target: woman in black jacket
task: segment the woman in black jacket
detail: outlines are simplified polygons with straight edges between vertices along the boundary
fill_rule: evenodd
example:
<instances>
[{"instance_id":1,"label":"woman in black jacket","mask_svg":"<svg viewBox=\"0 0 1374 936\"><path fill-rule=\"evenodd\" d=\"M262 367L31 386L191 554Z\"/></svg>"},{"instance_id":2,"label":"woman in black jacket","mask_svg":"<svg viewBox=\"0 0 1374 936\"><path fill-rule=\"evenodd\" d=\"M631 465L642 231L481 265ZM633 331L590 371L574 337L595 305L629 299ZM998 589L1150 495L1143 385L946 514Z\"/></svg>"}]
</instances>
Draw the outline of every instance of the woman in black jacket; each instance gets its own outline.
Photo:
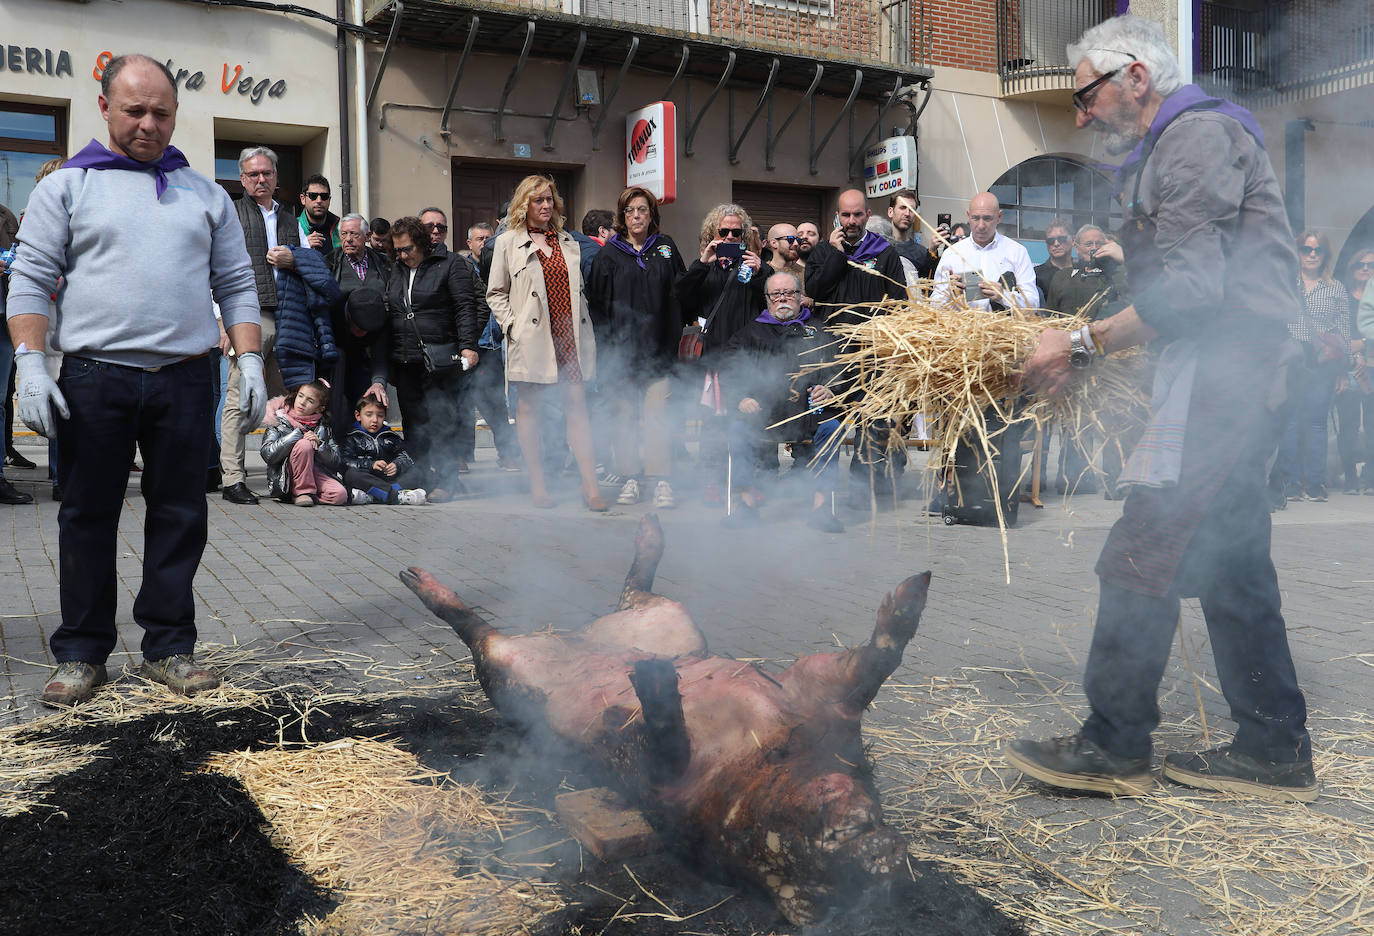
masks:
<instances>
[{"instance_id":1,"label":"woman in black jacket","mask_svg":"<svg viewBox=\"0 0 1374 936\"><path fill-rule=\"evenodd\" d=\"M390 231L397 264L387 282L386 303L389 319L372 344L373 383L368 392L387 403L385 388L388 379L395 386L408 450L425 474L429 501L441 502L464 489L457 476L460 461L456 433L462 385L478 362L478 340L489 313L484 298L474 288L469 265L459 255L434 255L428 233L416 217L395 220Z\"/></svg>"},{"instance_id":2,"label":"woman in black jacket","mask_svg":"<svg viewBox=\"0 0 1374 936\"><path fill-rule=\"evenodd\" d=\"M748 249L753 223L745 209L735 204L722 204L713 209L704 219L700 239L700 256L677 282L676 294L686 317L706 320L702 363L707 372L689 385L694 398L698 397L711 413L702 420L700 454L703 465L723 467L726 453L726 430L723 397L711 358L742 328L761 314L765 308L764 285L767 275L761 272L762 261L756 250ZM718 480L708 480L705 485L705 498L708 503L721 503L722 488ZM712 470L708 478L722 473Z\"/></svg>"},{"instance_id":3,"label":"woman in black jacket","mask_svg":"<svg viewBox=\"0 0 1374 936\"><path fill-rule=\"evenodd\" d=\"M619 197L613 234L594 258L586 286L589 308L596 335L601 382L615 401L614 449L617 472L626 479L617 502L632 505L642 498L641 486L653 485L654 506L660 510L676 506L669 479L671 472L671 428L668 416L669 387L684 319L673 286L686 269L674 240L660 232L658 200L646 189L631 186Z\"/></svg>"}]
</instances>

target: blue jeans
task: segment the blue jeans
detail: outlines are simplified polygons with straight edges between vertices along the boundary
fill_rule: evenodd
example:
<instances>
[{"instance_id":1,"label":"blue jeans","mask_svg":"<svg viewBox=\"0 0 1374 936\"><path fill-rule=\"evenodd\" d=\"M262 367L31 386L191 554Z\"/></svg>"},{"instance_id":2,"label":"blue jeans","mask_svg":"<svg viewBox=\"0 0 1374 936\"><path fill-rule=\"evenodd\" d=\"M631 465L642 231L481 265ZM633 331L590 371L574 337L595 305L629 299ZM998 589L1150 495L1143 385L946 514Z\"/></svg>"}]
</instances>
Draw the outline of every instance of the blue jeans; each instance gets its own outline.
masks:
<instances>
[{"instance_id":1,"label":"blue jeans","mask_svg":"<svg viewBox=\"0 0 1374 936\"><path fill-rule=\"evenodd\" d=\"M8 391L10 375L14 364L13 347L6 322L0 322L0 387ZM4 478L3 468L0 464L0 479ZM8 445L10 440L7 434L5 441ZM0 297L0 304L3 304L3 297ZM0 451L0 459L5 454Z\"/></svg>"},{"instance_id":2,"label":"blue jeans","mask_svg":"<svg viewBox=\"0 0 1374 936\"><path fill-rule=\"evenodd\" d=\"M58 383L70 407L70 418L58 421L58 481L65 495L58 513L62 623L49 642L56 661L103 663L116 644L118 526L136 443L145 461L140 483L145 502L143 578L133 605L133 618L144 630L142 649L146 660L193 652L196 636L192 584L207 540L205 465L186 454L209 450L214 406L209 357L200 357L149 372L67 356Z\"/></svg>"},{"instance_id":3,"label":"blue jeans","mask_svg":"<svg viewBox=\"0 0 1374 936\"><path fill-rule=\"evenodd\" d=\"M738 489L756 486L757 480L754 452L762 434L757 422L733 417L728 424L729 449L731 453L732 488ZM820 462L813 461L809 468L815 477L814 491L827 492L837 490L839 475L839 444L827 450L826 445L840 429L839 419L828 419L819 424L812 438L812 457Z\"/></svg>"},{"instance_id":4,"label":"blue jeans","mask_svg":"<svg viewBox=\"0 0 1374 936\"><path fill-rule=\"evenodd\" d=\"M1328 420L1333 401L1336 376L1326 371L1315 369L1310 372L1304 389L1292 408L1284 431L1276 465L1286 491L1291 494L1301 490L1325 486L1327 477L1326 469L1328 450Z\"/></svg>"}]
</instances>

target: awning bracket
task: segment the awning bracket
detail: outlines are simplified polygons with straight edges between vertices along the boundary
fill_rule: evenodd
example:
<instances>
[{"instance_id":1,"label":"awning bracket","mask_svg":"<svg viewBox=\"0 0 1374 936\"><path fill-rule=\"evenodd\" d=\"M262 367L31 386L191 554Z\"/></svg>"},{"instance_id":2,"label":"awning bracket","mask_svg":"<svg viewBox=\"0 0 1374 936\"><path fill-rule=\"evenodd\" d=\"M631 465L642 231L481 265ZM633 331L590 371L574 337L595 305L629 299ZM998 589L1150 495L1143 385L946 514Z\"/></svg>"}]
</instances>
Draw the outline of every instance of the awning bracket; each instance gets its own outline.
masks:
<instances>
[{"instance_id":1,"label":"awning bracket","mask_svg":"<svg viewBox=\"0 0 1374 936\"><path fill-rule=\"evenodd\" d=\"M577 45L558 95L553 105L545 136L544 149L549 152L555 149L553 142L559 116L564 102L571 92L576 75L587 41L587 31L583 29L578 32Z\"/></svg>"},{"instance_id":2,"label":"awning bracket","mask_svg":"<svg viewBox=\"0 0 1374 936\"><path fill-rule=\"evenodd\" d=\"M506 81L497 111L494 117L494 138L496 142L504 142L502 123L507 102L524 68L534 39L536 24L534 20L528 20L526 24L526 34L524 43L520 54Z\"/></svg>"},{"instance_id":3,"label":"awning bracket","mask_svg":"<svg viewBox=\"0 0 1374 936\"><path fill-rule=\"evenodd\" d=\"M628 52L621 66L620 71L615 83L607 94L601 106L597 118L592 127L592 148L594 152L599 149L599 134L607 116L611 111L611 107L624 82L626 75L637 52L640 41L639 36L632 36Z\"/></svg>"},{"instance_id":4,"label":"awning bracket","mask_svg":"<svg viewBox=\"0 0 1374 936\"><path fill-rule=\"evenodd\" d=\"M374 102L390 56L398 34L404 11L404 5L402 0L393 0L393 18L385 45L365 101L365 113L369 113Z\"/></svg>"},{"instance_id":5,"label":"awning bracket","mask_svg":"<svg viewBox=\"0 0 1374 936\"><path fill-rule=\"evenodd\" d=\"M776 78L780 68L780 60L774 56L771 65L769 75L756 105L742 129L738 138L733 138L733 127L734 119L733 94L731 98L730 119L732 141L728 153L728 159L731 165L739 163L738 154L744 141L765 105L770 102Z\"/></svg>"},{"instance_id":6,"label":"awning bracket","mask_svg":"<svg viewBox=\"0 0 1374 936\"><path fill-rule=\"evenodd\" d=\"M856 167L860 161L871 137L877 132L880 140L882 122L887 112L895 102L900 91L903 86L903 79L899 75L891 93L879 110L878 115L873 125L855 147L849 152L849 168L851 180L857 176Z\"/></svg>"},{"instance_id":7,"label":"awning bracket","mask_svg":"<svg viewBox=\"0 0 1374 936\"><path fill-rule=\"evenodd\" d=\"M837 129L841 121L848 115L862 84L863 76L863 69L856 69L853 86L849 95L843 107L828 130L819 143L814 145L810 150L809 169L810 174L814 175L819 174L818 164L819 158Z\"/></svg>"},{"instance_id":8,"label":"awning bracket","mask_svg":"<svg viewBox=\"0 0 1374 936\"><path fill-rule=\"evenodd\" d=\"M681 47L681 57L677 68L672 79L663 93L663 100L669 100L677 83L684 75L690 56L690 47L684 42Z\"/></svg>"},{"instance_id":9,"label":"awning bracket","mask_svg":"<svg viewBox=\"0 0 1374 936\"><path fill-rule=\"evenodd\" d=\"M765 147L765 164L767 169L771 170L775 168L775 158L777 145L781 137L806 103L810 100L818 87L824 73L824 65L817 63L815 67L815 75L808 89L794 107L792 111L774 134L771 128L771 107L768 134Z\"/></svg>"},{"instance_id":10,"label":"awning bracket","mask_svg":"<svg viewBox=\"0 0 1374 936\"><path fill-rule=\"evenodd\" d=\"M722 76L702 106L694 120L689 117L689 128L685 138L684 154L689 157L693 155L693 141L705 115L723 87L727 84L733 72L737 58L737 52L731 49L728 54L728 59Z\"/></svg>"},{"instance_id":11,"label":"awning bracket","mask_svg":"<svg viewBox=\"0 0 1374 936\"><path fill-rule=\"evenodd\" d=\"M470 20L468 35L457 66L442 115L440 130L441 135L446 137L450 135L449 121L456 95L472 48L480 26L480 16L473 14Z\"/></svg>"}]
</instances>

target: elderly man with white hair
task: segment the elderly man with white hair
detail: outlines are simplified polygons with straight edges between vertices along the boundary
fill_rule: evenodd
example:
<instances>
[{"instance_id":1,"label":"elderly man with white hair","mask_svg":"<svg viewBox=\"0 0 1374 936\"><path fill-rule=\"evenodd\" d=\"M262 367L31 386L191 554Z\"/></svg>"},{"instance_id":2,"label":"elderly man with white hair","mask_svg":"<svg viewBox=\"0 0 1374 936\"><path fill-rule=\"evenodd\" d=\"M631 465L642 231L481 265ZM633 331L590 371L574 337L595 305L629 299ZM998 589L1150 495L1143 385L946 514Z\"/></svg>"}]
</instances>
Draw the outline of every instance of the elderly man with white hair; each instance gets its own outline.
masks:
<instances>
[{"instance_id":1,"label":"elderly man with white hair","mask_svg":"<svg viewBox=\"0 0 1374 936\"><path fill-rule=\"evenodd\" d=\"M1232 743L1199 753L1172 753L1163 757L1162 775L1189 786L1240 792L1280 801L1311 801L1317 797L1304 699L1291 658L1273 563L1264 469L1279 433L1275 403L1283 400L1285 364L1292 359L1286 324L1298 314L1297 259L1281 193L1257 123L1248 111L1181 82L1175 53L1158 25L1128 15L1105 21L1069 47L1079 125L1103 134L1108 151L1126 158L1115 179L1124 212L1122 231L1132 303L1076 332L1047 328L1025 367L1024 382L1031 390L1053 394L1092 369L1097 358L1157 339L1166 344L1159 363L1151 422L1118 481L1129 493L1097 563L1101 597L1083 684L1091 712L1076 735L1044 741L1022 739L1009 745L1006 758L1023 773L1053 786L1106 793L1140 793L1151 785L1151 734L1159 721L1158 690L1176 631L1181 597L1199 597L1212 645L1219 681L1237 726Z\"/></svg>"}]
</instances>

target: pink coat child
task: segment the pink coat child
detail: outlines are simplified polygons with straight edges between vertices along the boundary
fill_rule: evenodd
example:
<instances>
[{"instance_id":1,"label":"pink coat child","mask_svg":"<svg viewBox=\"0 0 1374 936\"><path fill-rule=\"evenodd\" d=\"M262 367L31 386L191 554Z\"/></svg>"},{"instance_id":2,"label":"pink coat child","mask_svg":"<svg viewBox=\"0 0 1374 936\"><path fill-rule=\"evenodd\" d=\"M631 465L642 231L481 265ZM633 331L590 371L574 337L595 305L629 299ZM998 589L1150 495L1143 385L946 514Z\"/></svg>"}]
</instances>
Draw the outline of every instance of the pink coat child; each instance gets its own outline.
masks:
<instances>
[{"instance_id":1,"label":"pink coat child","mask_svg":"<svg viewBox=\"0 0 1374 936\"><path fill-rule=\"evenodd\" d=\"M349 492L333 473L342 469L342 458L325 419L330 391L321 380L302 385L286 397L284 405L274 413L276 423L268 427L260 451L267 465L274 498L304 507L317 504L341 505L349 503Z\"/></svg>"}]
</instances>

